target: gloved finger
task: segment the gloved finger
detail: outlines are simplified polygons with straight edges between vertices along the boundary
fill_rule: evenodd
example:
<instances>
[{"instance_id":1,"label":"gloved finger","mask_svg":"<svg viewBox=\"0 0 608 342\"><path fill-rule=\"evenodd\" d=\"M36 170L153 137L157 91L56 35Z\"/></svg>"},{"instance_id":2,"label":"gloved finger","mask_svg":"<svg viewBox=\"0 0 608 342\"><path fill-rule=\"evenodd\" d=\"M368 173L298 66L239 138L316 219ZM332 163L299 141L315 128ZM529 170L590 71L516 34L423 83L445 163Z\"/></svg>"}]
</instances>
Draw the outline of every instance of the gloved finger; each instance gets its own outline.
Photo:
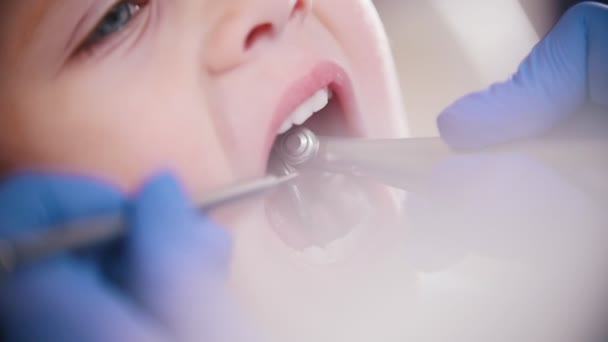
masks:
<instances>
[{"instance_id":1,"label":"gloved finger","mask_svg":"<svg viewBox=\"0 0 608 342\"><path fill-rule=\"evenodd\" d=\"M170 327L177 340L220 340L219 334L239 329L233 326L232 305L224 290L224 284L230 260L231 242L226 232L207 218L197 213L193 206L173 176L166 174L156 178L146 186L136 198L132 212L132 229L128 242L129 284L134 295L145 308L164 324Z\"/></svg>"},{"instance_id":2,"label":"gloved finger","mask_svg":"<svg viewBox=\"0 0 608 342\"><path fill-rule=\"evenodd\" d=\"M6 341L64 341L69 342L92 341L161 341L161 337L166 336L165 332L121 297L117 291L108 286L94 269L75 260L71 259L54 262L20 274L13 279L3 280L0 286L0 320Z\"/></svg>"},{"instance_id":3,"label":"gloved finger","mask_svg":"<svg viewBox=\"0 0 608 342\"><path fill-rule=\"evenodd\" d=\"M120 210L123 203L122 195L118 190L90 179L49 174L23 173L0 185L0 228L2 234L17 234L25 230L42 229L73 219Z\"/></svg>"},{"instance_id":4,"label":"gloved finger","mask_svg":"<svg viewBox=\"0 0 608 342\"><path fill-rule=\"evenodd\" d=\"M0 318L8 340L27 341L55 340L60 341L107 341L144 339L151 340L155 331L140 318L135 319L135 310L127 306L112 290L108 291L107 284L100 278L96 268L81 260L74 258L58 257L33 265L0 282ZM69 219L117 210L122 206L123 200L119 191L89 179L32 173L18 176L0 186L0 234L4 237L37 229L41 230Z\"/></svg>"},{"instance_id":5,"label":"gloved finger","mask_svg":"<svg viewBox=\"0 0 608 342\"><path fill-rule=\"evenodd\" d=\"M521 65L517 73L508 81L496 84L486 90L464 97L445 110L438 118L438 125L442 136L447 143L456 148L477 148L539 134L580 109L588 101L599 106L608 106L608 24L608 6L596 3L583 3L572 8L560 21L556 26L534 49Z\"/></svg>"},{"instance_id":6,"label":"gloved finger","mask_svg":"<svg viewBox=\"0 0 608 342\"><path fill-rule=\"evenodd\" d=\"M4 237L19 235L23 230L30 231L55 228L66 222L86 217L118 212L122 210L125 202L119 190L107 184L84 177L29 172L21 174L13 178L3 186L1 202L0 219ZM103 256L97 252L101 249L88 248L86 252L87 256L100 260ZM106 266L99 263L95 266Z\"/></svg>"}]
</instances>

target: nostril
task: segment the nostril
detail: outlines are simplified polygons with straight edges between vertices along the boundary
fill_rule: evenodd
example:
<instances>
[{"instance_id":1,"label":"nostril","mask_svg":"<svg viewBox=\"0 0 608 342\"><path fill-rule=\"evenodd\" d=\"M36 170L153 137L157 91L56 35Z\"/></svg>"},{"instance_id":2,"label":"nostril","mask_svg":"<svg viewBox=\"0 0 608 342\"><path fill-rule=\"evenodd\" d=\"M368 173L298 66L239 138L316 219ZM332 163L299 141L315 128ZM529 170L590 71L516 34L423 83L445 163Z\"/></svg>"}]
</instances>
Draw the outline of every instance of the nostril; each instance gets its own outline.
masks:
<instances>
[{"instance_id":1,"label":"nostril","mask_svg":"<svg viewBox=\"0 0 608 342\"><path fill-rule=\"evenodd\" d=\"M293 3L292 10L290 16L290 20L296 18L303 20L311 13L313 5L312 4L312 0L291 0Z\"/></svg>"},{"instance_id":2,"label":"nostril","mask_svg":"<svg viewBox=\"0 0 608 342\"><path fill-rule=\"evenodd\" d=\"M246 49L250 49L259 39L265 36L272 35L273 31L273 25L270 23L265 23L255 27L249 34L246 39L245 43L245 47Z\"/></svg>"},{"instance_id":3,"label":"nostril","mask_svg":"<svg viewBox=\"0 0 608 342\"><path fill-rule=\"evenodd\" d=\"M305 1L297 0L294 5L292 10L291 17L293 17L295 16L300 12L306 9L306 5Z\"/></svg>"},{"instance_id":4,"label":"nostril","mask_svg":"<svg viewBox=\"0 0 608 342\"><path fill-rule=\"evenodd\" d=\"M311 8L312 0L289 0L289 7L281 8L275 10L271 13L263 14L272 16L259 24L249 31L244 42L244 47L245 51L253 48L256 43L264 38L268 39L280 34L284 30L286 25L293 19L298 16L304 18Z\"/></svg>"}]
</instances>

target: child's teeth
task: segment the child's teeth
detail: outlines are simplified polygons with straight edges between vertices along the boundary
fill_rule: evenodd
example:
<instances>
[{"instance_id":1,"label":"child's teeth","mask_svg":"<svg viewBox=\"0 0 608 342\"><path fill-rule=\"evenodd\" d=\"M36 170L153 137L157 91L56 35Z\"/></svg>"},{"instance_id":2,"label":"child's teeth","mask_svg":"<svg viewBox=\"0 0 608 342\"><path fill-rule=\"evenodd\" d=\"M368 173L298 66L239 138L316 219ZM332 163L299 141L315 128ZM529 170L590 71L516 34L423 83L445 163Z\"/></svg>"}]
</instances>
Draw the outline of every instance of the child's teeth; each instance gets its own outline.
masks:
<instances>
[{"instance_id":1,"label":"child's teeth","mask_svg":"<svg viewBox=\"0 0 608 342\"><path fill-rule=\"evenodd\" d=\"M313 113L312 104L310 100L308 100L299 107L291 116L291 119L295 125L300 125L302 124L311 117Z\"/></svg>"},{"instance_id":2,"label":"child's teeth","mask_svg":"<svg viewBox=\"0 0 608 342\"><path fill-rule=\"evenodd\" d=\"M313 97L313 107L312 107L314 112L317 112L326 107L329 101L329 98L328 89L320 89Z\"/></svg>"},{"instance_id":3,"label":"child's teeth","mask_svg":"<svg viewBox=\"0 0 608 342\"><path fill-rule=\"evenodd\" d=\"M284 122L280 128L278 134L283 134L289 130L293 125L293 123L289 120L288 120Z\"/></svg>"},{"instance_id":4,"label":"child's teeth","mask_svg":"<svg viewBox=\"0 0 608 342\"><path fill-rule=\"evenodd\" d=\"M354 230L344 237L334 241L324 247L316 246L310 246L300 251L296 250L292 251L294 256L312 264L319 265L327 265L339 262L356 250L358 243L362 238L363 230L355 228Z\"/></svg>"},{"instance_id":5,"label":"child's teeth","mask_svg":"<svg viewBox=\"0 0 608 342\"><path fill-rule=\"evenodd\" d=\"M315 113L326 107L332 96L332 91L328 88L323 88L315 93L313 96L299 106L280 127L278 134L282 134L286 132L294 125L301 125L305 122Z\"/></svg>"}]
</instances>

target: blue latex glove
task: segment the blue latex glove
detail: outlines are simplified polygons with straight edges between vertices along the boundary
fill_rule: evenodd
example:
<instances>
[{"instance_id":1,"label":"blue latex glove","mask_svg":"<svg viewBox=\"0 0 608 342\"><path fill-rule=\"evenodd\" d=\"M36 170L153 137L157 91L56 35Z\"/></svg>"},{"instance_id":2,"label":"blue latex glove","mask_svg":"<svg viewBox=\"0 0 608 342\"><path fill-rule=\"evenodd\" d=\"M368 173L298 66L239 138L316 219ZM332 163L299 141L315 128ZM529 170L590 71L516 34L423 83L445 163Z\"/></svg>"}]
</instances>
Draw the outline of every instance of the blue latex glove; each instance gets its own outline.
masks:
<instances>
[{"instance_id":1,"label":"blue latex glove","mask_svg":"<svg viewBox=\"0 0 608 342\"><path fill-rule=\"evenodd\" d=\"M556 26L534 49L520 67L517 73L508 81L496 84L484 91L464 97L448 108L438 117L438 125L442 136L447 143L456 148L476 148L532 136L542 132L575 113L587 104L608 108L608 6L597 3L587 2L576 6L566 13Z\"/></svg>"},{"instance_id":2,"label":"blue latex glove","mask_svg":"<svg viewBox=\"0 0 608 342\"><path fill-rule=\"evenodd\" d=\"M441 268L456 262L468 253L477 252L488 255L537 255L543 250L549 259L565 249L586 244L581 241L585 235L601 241L593 230L606 225L605 202L597 203L597 198L607 198L605 176L607 159L590 156L593 174L579 164L569 173L525 156L470 156L464 155L450 159L436 169L430 180L433 190L410 203L410 215L415 217L419 238L414 240L412 250L418 249L428 269ZM521 65L517 73L508 81L496 84L486 90L464 97L445 110L438 119L439 129L444 140L453 147L463 149L479 148L537 135L575 114L586 111L588 105L604 114L608 108L608 5L587 2L576 6L566 13L556 26L534 49ZM581 185L583 180L596 179L594 188L600 195L592 199ZM598 121L596 117L595 128L600 130L606 127L606 119ZM563 235L557 244L556 231ZM606 130L599 135L606 136Z\"/></svg>"},{"instance_id":3,"label":"blue latex glove","mask_svg":"<svg viewBox=\"0 0 608 342\"><path fill-rule=\"evenodd\" d=\"M71 219L123 209L130 225L127 237L117 246L79 253L68 253L23 269L10 279L0 282L0 321L8 341L238 341L239 323L224 287L231 247L227 234L206 218L197 214L175 180L169 175L160 176L151 182L133 199L127 198L117 190L90 180L59 176L29 174L16 177L0 186L0 235L4 237L17 233L39 229ZM122 271L108 273L109 269Z\"/></svg>"}]
</instances>

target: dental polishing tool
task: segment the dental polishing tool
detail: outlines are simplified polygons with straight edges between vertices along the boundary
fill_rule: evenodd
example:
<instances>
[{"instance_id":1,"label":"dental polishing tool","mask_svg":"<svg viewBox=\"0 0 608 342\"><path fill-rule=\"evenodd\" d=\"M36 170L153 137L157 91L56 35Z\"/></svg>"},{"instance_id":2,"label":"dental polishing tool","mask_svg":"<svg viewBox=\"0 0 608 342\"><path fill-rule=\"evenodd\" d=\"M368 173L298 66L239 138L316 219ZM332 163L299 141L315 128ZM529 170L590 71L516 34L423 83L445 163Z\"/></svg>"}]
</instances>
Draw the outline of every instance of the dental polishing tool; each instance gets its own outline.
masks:
<instances>
[{"instance_id":1,"label":"dental polishing tool","mask_svg":"<svg viewBox=\"0 0 608 342\"><path fill-rule=\"evenodd\" d=\"M506 153L529 157L547 164L567 173L575 173L578 178L586 178L586 167L602 165L604 173L608 164L608 140L605 133L602 129L597 130L598 134L564 134L549 135L538 139L516 142L473 152L462 152L454 151L439 138L364 139L318 136L308 129L300 126L289 131L280 137L274 148L276 155L296 171L313 170L370 178L390 186L416 192L436 166L449 158L464 155L498 155Z\"/></svg>"}]
</instances>

